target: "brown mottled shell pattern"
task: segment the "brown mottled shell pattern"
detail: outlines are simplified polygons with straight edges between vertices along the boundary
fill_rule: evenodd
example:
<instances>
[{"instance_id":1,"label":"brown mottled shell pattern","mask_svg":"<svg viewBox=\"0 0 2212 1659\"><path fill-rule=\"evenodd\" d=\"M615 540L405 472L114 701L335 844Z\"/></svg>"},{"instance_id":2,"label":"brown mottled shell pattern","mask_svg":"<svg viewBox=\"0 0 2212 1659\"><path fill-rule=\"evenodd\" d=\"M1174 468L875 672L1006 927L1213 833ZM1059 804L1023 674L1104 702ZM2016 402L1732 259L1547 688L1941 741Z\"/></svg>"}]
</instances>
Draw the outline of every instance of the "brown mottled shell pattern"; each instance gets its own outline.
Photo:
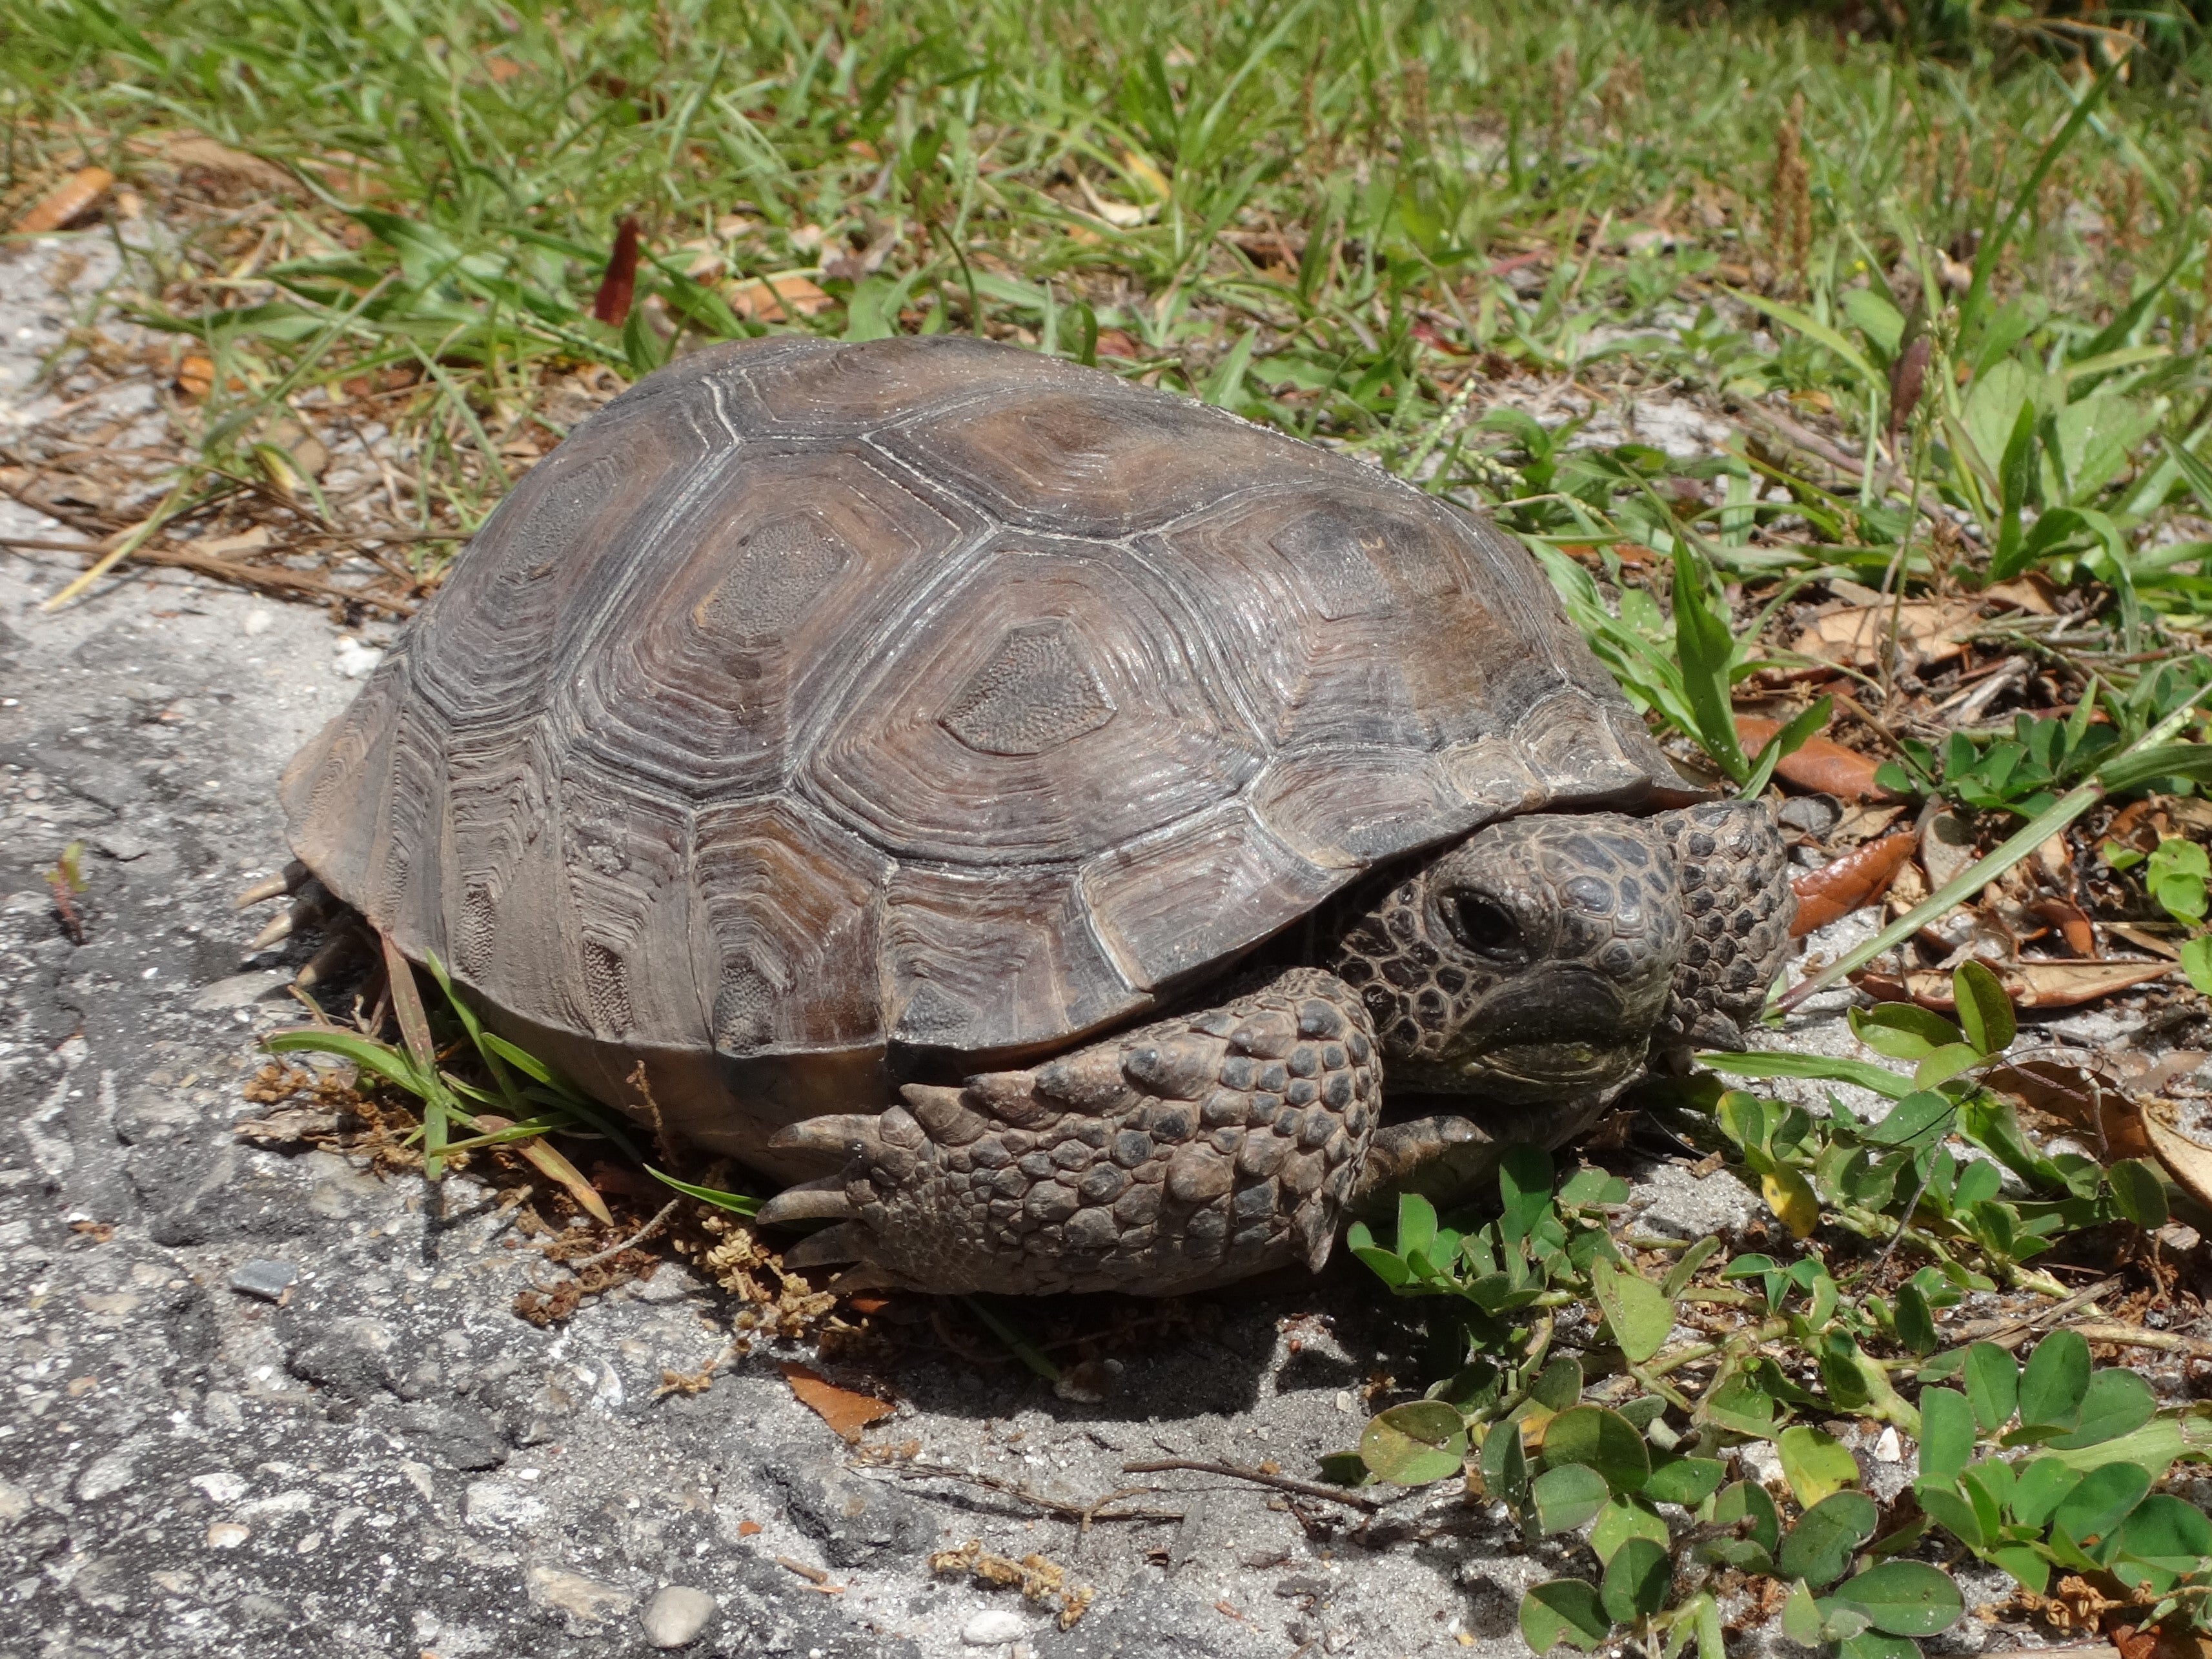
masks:
<instances>
[{"instance_id":1,"label":"brown mottled shell pattern","mask_svg":"<svg viewBox=\"0 0 2212 1659\"><path fill-rule=\"evenodd\" d=\"M581 1084L778 1174L805 1167L762 1150L773 1129L815 1112L873 1109L922 1055L957 1056L965 1068L1047 1054L1205 981L1376 865L1508 815L1560 805L1644 810L1674 775L1521 549L1487 526L1364 465L1182 398L1007 347L947 338L843 343L786 338L703 350L649 378L584 423L506 499L356 702L292 764L284 799L301 858L418 960L435 952L516 1036L538 1043Z\"/></svg>"}]
</instances>

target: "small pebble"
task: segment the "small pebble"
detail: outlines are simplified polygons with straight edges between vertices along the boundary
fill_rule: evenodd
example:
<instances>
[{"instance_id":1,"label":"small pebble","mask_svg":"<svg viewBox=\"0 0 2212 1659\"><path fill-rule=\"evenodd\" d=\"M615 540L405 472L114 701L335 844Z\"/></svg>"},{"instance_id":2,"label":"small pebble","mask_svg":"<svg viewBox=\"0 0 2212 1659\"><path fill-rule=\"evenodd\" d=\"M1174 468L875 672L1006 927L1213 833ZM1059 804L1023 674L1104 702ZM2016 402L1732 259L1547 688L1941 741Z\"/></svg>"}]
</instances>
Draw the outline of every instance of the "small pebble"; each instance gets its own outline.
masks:
<instances>
[{"instance_id":1,"label":"small pebble","mask_svg":"<svg viewBox=\"0 0 2212 1659\"><path fill-rule=\"evenodd\" d=\"M1027 1623L1020 1614L1005 1609L988 1609L975 1615L963 1627L962 1642L971 1646L992 1646L1018 1640L1027 1631Z\"/></svg>"},{"instance_id":2,"label":"small pebble","mask_svg":"<svg viewBox=\"0 0 2212 1659\"><path fill-rule=\"evenodd\" d=\"M338 673L348 678L364 678L374 671L382 659L383 653L367 646L356 638L345 635L333 643L333 665Z\"/></svg>"},{"instance_id":3,"label":"small pebble","mask_svg":"<svg viewBox=\"0 0 2212 1659\"><path fill-rule=\"evenodd\" d=\"M268 632L275 625L276 618L272 612L264 608L256 607L247 611L242 620L240 631L248 637L257 637Z\"/></svg>"},{"instance_id":4,"label":"small pebble","mask_svg":"<svg viewBox=\"0 0 2212 1659\"><path fill-rule=\"evenodd\" d=\"M671 1584L657 1592L644 1608L641 1618L647 1641L655 1649L668 1650L682 1648L697 1638L718 1608L714 1596L693 1587Z\"/></svg>"},{"instance_id":5,"label":"small pebble","mask_svg":"<svg viewBox=\"0 0 2212 1659\"><path fill-rule=\"evenodd\" d=\"M210 1525L205 1534L206 1543L210 1548L232 1549L243 1546L251 1536L250 1528L235 1522L219 1522Z\"/></svg>"},{"instance_id":6,"label":"small pebble","mask_svg":"<svg viewBox=\"0 0 2212 1659\"><path fill-rule=\"evenodd\" d=\"M233 1290L274 1303L281 1303L299 1279L298 1267L288 1261L264 1259L246 1261L233 1272L228 1283Z\"/></svg>"}]
</instances>

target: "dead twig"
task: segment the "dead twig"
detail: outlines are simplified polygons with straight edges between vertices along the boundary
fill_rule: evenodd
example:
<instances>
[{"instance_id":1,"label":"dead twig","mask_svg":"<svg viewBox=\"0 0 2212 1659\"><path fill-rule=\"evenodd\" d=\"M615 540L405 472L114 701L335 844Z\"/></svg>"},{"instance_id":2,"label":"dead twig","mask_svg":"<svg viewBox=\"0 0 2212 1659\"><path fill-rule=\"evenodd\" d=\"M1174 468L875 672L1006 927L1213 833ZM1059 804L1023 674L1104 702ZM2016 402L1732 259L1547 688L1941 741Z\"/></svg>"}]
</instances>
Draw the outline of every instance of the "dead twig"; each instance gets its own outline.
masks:
<instances>
[{"instance_id":1,"label":"dead twig","mask_svg":"<svg viewBox=\"0 0 2212 1659\"><path fill-rule=\"evenodd\" d=\"M1973 1322L1950 1334L1955 1342L1990 1341L2002 1346L2013 1346L2039 1330L2045 1330L2066 1319L2067 1316L2124 1288L2125 1281L2122 1276L2113 1276L2100 1280L2049 1306L2024 1317Z\"/></svg>"},{"instance_id":2,"label":"dead twig","mask_svg":"<svg viewBox=\"0 0 2212 1659\"><path fill-rule=\"evenodd\" d=\"M671 1200L649 1220L629 1238L582 1259L562 1264L579 1275L583 1270L611 1260L650 1238L664 1227L683 1201L681 1196Z\"/></svg>"},{"instance_id":3,"label":"dead twig","mask_svg":"<svg viewBox=\"0 0 2212 1659\"><path fill-rule=\"evenodd\" d=\"M1329 1501L1371 1513L1382 1508L1382 1502L1342 1488L1337 1488L1225 1463L1193 1460L1175 1459L1124 1463L1121 1472L1130 1474L1187 1471L1243 1480L1272 1487L1282 1492Z\"/></svg>"},{"instance_id":4,"label":"dead twig","mask_svg":"<svg viewBox=\"0 0 2212 1659\"><path fill-rule=\"evenodd\" d=\"M1059 1517L1076 1522L1085 1530L1094 1521L1176 1522L1185 1518L1183 1510L1135 1510L1105 1514L1106 1506L1128 1498L1155 1492L1158 1489L1144 1486L1121 1488L1086 1503L1055 1498L1002 1477L949 1466L906 1462L882 1466L907 1479L939 1479L975 1486L1013 1498Z\"/></svg>"}]
</instances>

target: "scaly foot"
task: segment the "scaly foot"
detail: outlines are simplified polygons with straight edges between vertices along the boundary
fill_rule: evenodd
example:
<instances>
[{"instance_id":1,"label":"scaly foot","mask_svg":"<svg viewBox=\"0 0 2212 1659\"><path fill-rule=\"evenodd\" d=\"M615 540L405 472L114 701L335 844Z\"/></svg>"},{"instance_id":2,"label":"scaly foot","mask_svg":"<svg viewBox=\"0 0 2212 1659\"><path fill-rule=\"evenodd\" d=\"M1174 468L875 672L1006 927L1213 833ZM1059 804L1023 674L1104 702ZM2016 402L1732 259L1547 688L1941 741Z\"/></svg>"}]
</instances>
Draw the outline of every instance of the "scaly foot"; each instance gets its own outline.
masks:
<instances>
[{"instance_id":1,"label":"scaly foot","mask_svg":"<svg viewBox=\"0 0 2212 1659\"><path fill-rule=\"evenodd\" d=\"M840 1175L786 1191L759 1212L763 1224L825 1218L837 1222L785 1254L793 1265L854 1263L843 1282L905 1285L940 1291L1045 1292L1113 1290L1164 1295L1218 1285L1295 1261L1321 1266L1374 1132L1382 1081L1370 1023L1358 997L1331 974L1297 968L1215 1007L1108 1038L1030 1070L975 1075L960 1088L908 1085L901 1104L879 1114L810 1120L779 1133L772 1145L842 1151L849 1160Z\"/></svg>"}]
</instances>

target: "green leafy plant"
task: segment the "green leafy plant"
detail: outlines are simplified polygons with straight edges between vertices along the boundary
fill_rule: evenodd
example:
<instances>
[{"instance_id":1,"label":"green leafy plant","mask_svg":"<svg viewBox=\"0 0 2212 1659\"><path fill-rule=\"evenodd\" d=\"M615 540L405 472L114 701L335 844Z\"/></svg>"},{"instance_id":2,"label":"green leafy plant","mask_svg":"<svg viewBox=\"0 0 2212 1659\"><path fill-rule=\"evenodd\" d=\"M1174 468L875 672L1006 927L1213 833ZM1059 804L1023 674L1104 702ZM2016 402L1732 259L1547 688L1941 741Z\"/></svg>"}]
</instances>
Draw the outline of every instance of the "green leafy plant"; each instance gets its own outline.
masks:
<instances>
[{"instance_id":1,"label":"green leafy plant","mask_svg":"<svg viewBox=\"0 0 2212 1659\"><path fill-rule=\"evenodd\" d=\"M1911 1078L1868 1062L1816 1054L1754 1053L1701 1056L1707 1066L1739 1076L1786 1076L1854 1083L1893 1101L1887 1116L1868 1122L1832 1097L1826 1119L1731 1092L1721 1097L1713 1122L1760 1176L1770 1203L1799 1234L1815 1214L1867 1237L1909 1239L1926 1252L1957 1290L1987 1289L1995 1282L2033 1285L2055 1294L2058 1287L2025 1265L2068 1234L2117 1219L2164 1219L2158 1180L2147 1167L2124 1162L2109 1169L2081 1154L2045 1155L2021 1131L2012 1101L1979 1080L2014 1045L2017 1023L2002 984L1984 964L1969 960L1953 973L1955 1020L1906 1001L1851 1011L1852 1030L1874 1052L1914 1065ZM1933 1328L1913 1299L1928 1292L1906 1286L1893 1312L1878 1298L1868 1304L1872 1316L1919 1352L1933 1347ZM1976 1156L1960 1158L1944 1145L1954 1135Z\"/></svg>"},{"instance_id":2,"label":"green leafy plant","mask_svg":"<svg viewBox=\"0 0 2212 1659\"><path fill-rule=\"evenodd\" d=\"M1687 1091L1700 1105L1685 1126L1716 1143L1796 1237L1859 1236L1881 1254L1905 1245L1926 1259L1901 1279L1845 1267L1836 1252L1719 1254L1717 1240L1634 1242L1676 1253L1662 1274L1639 1271L1607 1228L1624 1191L1613 1177L1583 1168L1554 1186L1549 1158L1522 1147L1502 1160L1496 1218L1454 1227L1421 1198L1403 1198L1390 1241L1356 1225L1352 1249L1397 1294L1453 1308L1444 1379L1370 1420L1357 1449L1323 1461L1332 1479L1418 1486L1458 1477L1514 1516L1529 1539L1567 1541L1589 1570L1535 1585L1522 1598L1520 1627L1532 1650L1632 1640L1656 1654L1723 1655L1722 1573L1775 1580L1790 1639L1855 1659L1902 1659L1964 1614L1951 1575L1923 1559L1937 1530L2038 1590L2054 1568L2106 1574L2145 1601L2148 1617L2207 1625L2212 1531L2185 1503L2152 1490L2177 1462L2212 1461L2212 1417L2197 1409L2163 1411L2134 1371L2094 1366L2077 1332L2045 1335L2024 1367L1995 1343L1944 1346L1943 1311L2001 1283L2057 1296L2063 1289L2022 1264L2084 1226L2165 1222L2165 1188L2149 1165L2044 1154L2021 1130L2009 1102L1980 1081L2014 1045L2017 1018L1994 974L1972 962L1954 975L1954 1018L1907 1004L1881 1004L1854 1018L1861 1040L1914 1075L1866 1061L1782 1054L1708 1057L1743 1074L1822 1077L1871 1087L1894 1103L1881 1120L1863 1120L1832 1100L1826 1117L1739 1091ZM1913 1500L1886 1505L1859 1488L1859 1463L1828 1428L1838 1416L1881 1422L1920 1444ZM1559 1310L1579 1300L1595 1316L1578 1352L1559 1341ZM1676 1317L1695 1305L1735 1322L1728 1330L1679 1340ZM1780 1484L1730 1477L1730 1462L1763 1446Z\"/></svg>"},{"instance_id":3,"label":"green leafy plant","mask_svg":"<svg viewBox=\"0 0 2212 1659\"><path fill-rule=\"evenodd\" d=\"M2078 1333L2061 1329L2042 1339L2022 1366L2004 1349L1986 1342L1953 1351L1920 1373L1923 1381L1956 1380L1957 1387L1927 1387L1919 1397L1923 1425L1915 1497L1928 1519L2035 1594L2045 1591L2053 1569L2106 1574L2157 1599L2146 1618L2153 1621L2179 1613L2198 1624L2212 1582L2212 1525L2195 1506L2150 1490L2197 1442L2201 1425L2160 1412L2149 1385L2132 1370L2093 1367L2087 1345Z\"/></svg>"},{"instance_id":4,"label":"green leafy plant","mask_svg":"<svg viewBox=\"0 0 2212 1659\"><path fill-rule=\"evenodd\" d=\"M1632 585L1621 587L1616 610L1607 607L1589 573L1551 544L1539 539L1530 543L1571 617L1635 702L1695 743L1747 799L1764 790L1778 763L1826 726L1832 700L1820 697L1771 735L1753 757L1744 754L1730 699L1733 686L1763 665L1757 638L1778 598L1741 633L1733 631L1725 599L1716 589L1709 568L1686 544L1677 544L1674 558L1669 611L1662 613L1649 592Z\"/></svg>"},{"instance_id":5,"label":"green leafy plant","mask_svg":"<svg viewBox=\"0 0 2212 1659\"><path fill-rule=\"evenodd\" d=\"M2148 855L2135 848L2108 842L2101 851L2109 867L2119 872L2142 865L2145 892L2175 921L2194 930L2179 949L2179 962L2195 990L2212 995L2212 933L2202 930L2208 916L2208 879L2212 879L2212 865L2203 845L2179 836L2162 839Z\"/></svg>"},{"instance_id":6,"label":"green leafy plant","mask_svg":"<svg viewBox=\"0 0 2212 1659\"><path fill-rule=\"evenodd\" d=\"M635 1163L644 1162L619 1116L577 1091L540 1059L484 1025L434 956L424 965L442 994L444 1013L459 1032L458 1045L471 1054L483 1081L465 1079L445 1063L453 1045L438 1045L409 963L386 939L383 956L403 1042L398 1045L324 1023L269 1033L262 1046L273 1054L317 1052L332 1055L411 1096L421 1108L422 1121L404 1143L421 1146L425 1177L438 1180L453 1155L483 1147L510 1146L574 1195L580 1206L605 1224L612 1218L592 1186L545 1137L556 1133L609 1142Z\"/></svg>"},{"instance_id":7,"label":"green leafy plant","mask_svg":"<svg viewBox=\"0 0 2212 1659\"><path fill-rule=\"evenodd\" d=\"M1883 763L1875 775L1881 786L1897 794L1942 794L1960 805L1978 811L2010 812L2032 817L2053 805L2060 791L2089 772L2118 740L2112 727L2089 723L2090 704L2087 701L2066 720L2017 714L2012 736L1979 744L1963 732L1953 732L1941 752L1922 740L1907 738L1899 741L1900 758Z\"/></svg>"}]
</instances>

